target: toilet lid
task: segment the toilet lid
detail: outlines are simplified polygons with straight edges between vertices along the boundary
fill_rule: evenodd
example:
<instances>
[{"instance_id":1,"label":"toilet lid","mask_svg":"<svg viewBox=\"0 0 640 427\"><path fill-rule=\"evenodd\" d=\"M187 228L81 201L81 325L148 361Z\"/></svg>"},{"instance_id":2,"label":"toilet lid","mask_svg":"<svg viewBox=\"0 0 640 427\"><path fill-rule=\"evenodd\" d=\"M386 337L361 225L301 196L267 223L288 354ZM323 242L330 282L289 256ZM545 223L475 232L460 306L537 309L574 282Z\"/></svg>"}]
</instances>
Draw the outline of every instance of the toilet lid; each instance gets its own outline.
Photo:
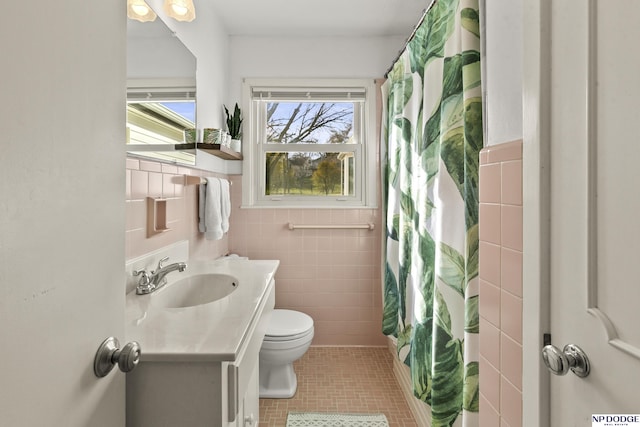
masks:
<instances>
[{"instance_id":1,"label":"toilet lid","mask_svg":"<svg viewBox=\"0 0 640 427\"><path fill-rule=\"evenodd\" d=\"M289 310L277 309L272 312L271 319L266 332L266 337L270 337L275 339L279 338L300 336L308 334L313 328L313 319L309 316L300 312Z\"/></svg>"}]
</instances>

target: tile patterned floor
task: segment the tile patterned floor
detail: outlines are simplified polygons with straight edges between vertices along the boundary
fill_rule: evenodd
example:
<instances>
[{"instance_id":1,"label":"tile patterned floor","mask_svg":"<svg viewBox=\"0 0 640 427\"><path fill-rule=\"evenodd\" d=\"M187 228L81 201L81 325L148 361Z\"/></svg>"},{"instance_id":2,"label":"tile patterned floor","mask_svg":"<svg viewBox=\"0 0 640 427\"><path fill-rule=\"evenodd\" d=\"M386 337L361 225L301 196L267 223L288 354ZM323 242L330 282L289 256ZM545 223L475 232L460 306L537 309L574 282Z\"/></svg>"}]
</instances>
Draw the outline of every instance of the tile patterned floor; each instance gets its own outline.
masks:
<instances>
[{"instance_id":1,"label":"tile patterned floor","mask_svg":"<svg viewBox=\"0 0 640 427\"><path fill-rule=\"evenodd\" d=\"M292 399L260 399L260 425L266 427L285 427L287 412L293 411L385 413L391 427L417 427L393 373L392 366L392 356L387 348L311 347L303 357L293 364L298 378L298 391Z\"/></svg>"}]
</instances>

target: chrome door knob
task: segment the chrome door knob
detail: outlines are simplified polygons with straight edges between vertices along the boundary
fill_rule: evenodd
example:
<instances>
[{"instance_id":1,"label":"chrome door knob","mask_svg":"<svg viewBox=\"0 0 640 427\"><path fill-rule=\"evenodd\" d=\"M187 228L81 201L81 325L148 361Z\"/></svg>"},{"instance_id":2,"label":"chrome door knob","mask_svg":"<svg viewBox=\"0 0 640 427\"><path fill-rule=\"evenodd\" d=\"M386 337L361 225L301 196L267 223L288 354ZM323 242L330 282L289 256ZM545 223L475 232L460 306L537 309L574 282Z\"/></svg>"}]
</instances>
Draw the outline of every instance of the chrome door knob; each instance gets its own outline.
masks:
<instances>
[{"instance_id":1,"label":"chrome door knob","mask_svg":"<svg viewBox=\"0 0 640 427\"><path fill-rule=\"evenodd\" d=\"M134 369L137 365L139 361L141 352L139 342L133 341L128 343L121 349L117 349L114 353L112 359L117 361L119 369L123 372L127 373Z\"/></svg>"},{"instance_id":2,"label":"chrome door knob","mask_svg":"<svg viewBox=\"0 0 640 427\"><path fill-rule=\"evenodd\" d=\"M572 344L567 344L562 351L550 344L542 348L542 355L544 362L547 367L553 374L561 376L567 374L569 370L580 377L585 377L589 375L590 369L589 359L581 348Z\"/></svg>"},{"instance_id":3,"label":"chrome door knob","mask_svg":"<svg viewBox=\"0 0 640 427\"><path fill-rule=\"evenodd\" d=\"M129 372L135 368L139 362L141 353L141 349L139 343L135 341L129 342L121 349L119 347L119 341L114 337L109 337L101 344L95 356L94 363L94 372L97 377L105 377L113 368L117 364L119 368L122 372Z\"/></svg>"}]
</instances>

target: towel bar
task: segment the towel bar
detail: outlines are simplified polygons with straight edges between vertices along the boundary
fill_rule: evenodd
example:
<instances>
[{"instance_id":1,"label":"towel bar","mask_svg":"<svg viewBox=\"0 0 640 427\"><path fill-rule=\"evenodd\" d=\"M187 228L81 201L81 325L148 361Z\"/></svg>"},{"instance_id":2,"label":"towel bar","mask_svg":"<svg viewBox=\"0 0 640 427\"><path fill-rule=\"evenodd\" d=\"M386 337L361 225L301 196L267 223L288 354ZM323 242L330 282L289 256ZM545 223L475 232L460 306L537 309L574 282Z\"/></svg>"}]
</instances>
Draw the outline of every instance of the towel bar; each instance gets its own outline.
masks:
<instances>
[{"instance_id":1,"label":"towel bar","mask_svg":"<svg viewBox=\"0 0 640 427\"><path fill-rule=\"evenodd\" d=\"M298 224L288 223L288 230L303 229L363 229L374 230L375 226L373 223L361 224L352 224L330 225L323 225L319 224L311 225L304 225Z\"/></svg>"},{"instance_id":2,"label":"towel bar","mask_svg":"<svg viewBox=\"0 0 640 427\"><path fill-rule=\"evenodd\" d=\"M185 180L185 185L199 185L206 184L206 178L197 176L185 175L184 174ZM229 181L229 185L233 185L231 181Z\"/></svg>"}]
</instances>

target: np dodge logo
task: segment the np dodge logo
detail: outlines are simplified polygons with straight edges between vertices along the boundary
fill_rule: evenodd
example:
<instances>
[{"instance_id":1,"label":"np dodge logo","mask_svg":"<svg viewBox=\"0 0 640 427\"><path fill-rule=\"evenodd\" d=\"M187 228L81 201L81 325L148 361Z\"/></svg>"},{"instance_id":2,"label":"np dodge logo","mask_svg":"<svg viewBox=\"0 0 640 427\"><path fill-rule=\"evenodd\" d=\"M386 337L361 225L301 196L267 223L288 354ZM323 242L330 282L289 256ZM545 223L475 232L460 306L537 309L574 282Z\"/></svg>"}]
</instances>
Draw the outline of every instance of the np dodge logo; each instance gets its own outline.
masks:
<instances>
[{"instance_id":1,"label":"np dodge logo","mask_svg":"<svg viewBox=\"0 0 640 427\"><path fill-rule=\"evenodd\" d=\"M598 427L602 426L613 427L640 427L640 414L592 414L592 427Z\"/></svg>"}]
</instances>

